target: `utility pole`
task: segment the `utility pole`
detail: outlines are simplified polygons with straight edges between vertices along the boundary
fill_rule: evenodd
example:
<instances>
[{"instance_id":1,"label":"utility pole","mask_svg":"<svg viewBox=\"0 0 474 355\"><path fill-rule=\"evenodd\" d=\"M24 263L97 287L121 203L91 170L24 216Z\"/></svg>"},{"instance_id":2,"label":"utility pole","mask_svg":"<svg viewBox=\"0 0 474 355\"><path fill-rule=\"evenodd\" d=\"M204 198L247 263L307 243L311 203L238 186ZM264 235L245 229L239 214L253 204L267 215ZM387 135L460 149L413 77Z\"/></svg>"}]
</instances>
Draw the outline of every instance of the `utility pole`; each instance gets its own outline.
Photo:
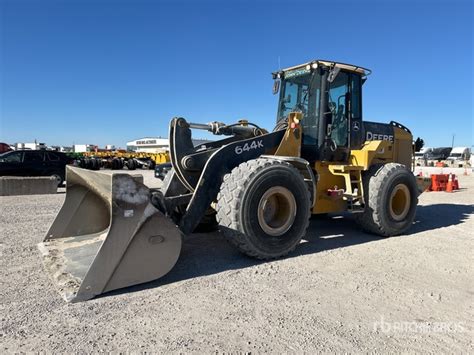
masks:
<instances>
[{"instance_id":1,"label":"utility pole","mask_svg":"<svg viewBox=\"0 0 474 355\"><path fill-rule=\"evenodd\" d=\"M454 148L454 144L455 134L453 134L452 139L452 148Z\"/></svg>"}]
</instances>

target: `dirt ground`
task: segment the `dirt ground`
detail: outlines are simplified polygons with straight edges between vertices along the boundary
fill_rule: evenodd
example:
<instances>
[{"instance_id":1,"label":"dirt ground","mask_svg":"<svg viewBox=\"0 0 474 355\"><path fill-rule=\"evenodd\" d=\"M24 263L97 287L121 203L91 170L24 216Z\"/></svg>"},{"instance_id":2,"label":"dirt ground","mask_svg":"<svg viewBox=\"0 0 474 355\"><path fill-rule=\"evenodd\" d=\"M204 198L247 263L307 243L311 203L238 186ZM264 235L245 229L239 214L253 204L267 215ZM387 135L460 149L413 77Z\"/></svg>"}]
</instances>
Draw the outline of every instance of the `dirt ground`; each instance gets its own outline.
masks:
<instances>
[{"instance_id":1,"label":"dirt ground","mask_svg":"<svg viewBox=\"0 0 474 355\"><path fill-rule=\"evenodd\" d=\"M321 351L344 352L374 351L379 352L472 352L474 335L473 230L474 176L460 176L461 191L453 193L425 193L421 196L415 223L407 235L385 239L361 232L349 215L312 220L306 238L288 258L271 262L259 262L241 255L216 232L209 234L194 234L186 238L178 264L169 274L160 280L114 292L84 303L68 304L58 294L44 271L36 244L40 242L63 202L65 194L9 197L0 197L1 309L0 352L70 352L115 351L182 352L306 352Z\"/></svg>"}]
</instances>

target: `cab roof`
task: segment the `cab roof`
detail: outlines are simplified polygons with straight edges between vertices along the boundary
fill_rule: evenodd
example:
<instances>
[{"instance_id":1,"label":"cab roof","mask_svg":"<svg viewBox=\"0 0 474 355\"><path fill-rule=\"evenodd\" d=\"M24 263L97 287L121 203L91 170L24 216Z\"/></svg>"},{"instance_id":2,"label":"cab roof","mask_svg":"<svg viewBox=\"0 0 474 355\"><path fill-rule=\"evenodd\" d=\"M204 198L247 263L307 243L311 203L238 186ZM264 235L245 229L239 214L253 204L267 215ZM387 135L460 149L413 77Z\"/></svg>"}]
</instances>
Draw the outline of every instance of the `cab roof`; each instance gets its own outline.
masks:
<instances>
[{"instance_id":1,"label":"cab roof","mask_svg":"<svg viewBox=\"0 0 474 355\"><path fill-rule=\"evenodd\" d=\"M371 74L371 70L360 66L344 63L326 60L318 59L309 62L294 66L283 69L272 74L276 74L301 68L306 68L307 66L311 66L314 68L320 66L333 67L337 67L341 69L357 73L363 76L367 76Z\"/></svg>"}]
</instances>

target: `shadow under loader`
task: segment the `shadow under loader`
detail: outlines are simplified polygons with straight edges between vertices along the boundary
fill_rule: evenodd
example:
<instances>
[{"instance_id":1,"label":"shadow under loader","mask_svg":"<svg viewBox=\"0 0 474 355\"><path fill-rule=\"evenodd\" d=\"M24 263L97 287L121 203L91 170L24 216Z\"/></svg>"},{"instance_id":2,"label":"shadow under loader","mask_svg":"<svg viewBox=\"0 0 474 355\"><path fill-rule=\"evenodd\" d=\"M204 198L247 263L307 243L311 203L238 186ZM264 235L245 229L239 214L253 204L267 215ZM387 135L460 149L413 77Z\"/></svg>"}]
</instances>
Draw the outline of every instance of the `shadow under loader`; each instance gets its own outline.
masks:
<instances>
[{"instance_id":1,"label":"shadow under loader","mask_svg":"<svg viewBox=\"0 0 474 355\"><path fill-rule=\"evenodd\" d=\"M101 297L144 290L157 287L176 282L216 274L227 271L245 269L262 263L263 262L248 257L244 257L229 244L218 232L210 234L204 234L198 233L190 235L183 244L180 258L172 271L158 280L117 290L101 295ZM376 242L385 238L379 236L362 232L348 213L344 215L330 216L323 218L312 218L306 235L303 241L288 258L297 257L341 248L345 248L361 244ZM407 238L414 234L464 223L474 212L474 207L470 205L446 204L418 206L417 216L413 225L406 233L396 238ZM445 218L433 218L433 216L449 216Z\"/></svg>"}]
</instances>

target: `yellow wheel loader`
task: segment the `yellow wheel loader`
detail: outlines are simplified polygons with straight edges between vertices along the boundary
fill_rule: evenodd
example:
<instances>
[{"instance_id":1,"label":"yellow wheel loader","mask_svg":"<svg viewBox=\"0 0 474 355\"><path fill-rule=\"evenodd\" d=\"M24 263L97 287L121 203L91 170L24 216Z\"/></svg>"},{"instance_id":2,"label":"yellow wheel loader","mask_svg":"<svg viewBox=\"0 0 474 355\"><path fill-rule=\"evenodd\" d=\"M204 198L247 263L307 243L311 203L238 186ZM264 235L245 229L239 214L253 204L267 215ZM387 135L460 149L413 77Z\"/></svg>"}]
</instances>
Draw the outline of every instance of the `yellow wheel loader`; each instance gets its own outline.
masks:
<instances>
[{"instance_id":1,"label":"yellow wheel loader","mask_svg":"<svg viewBox=\"0 0 474 355\"><path fill-rule=\"evenodd\" d=\"M273 73L275 94L280 93L276 125L271 132L244 120L231 124L212 122L207 124L191 123L180 117L171 119L169 131L171 168L165 175L161 189L147 189L140 177L124 174L107 175L72 167L67 169L67 193L63 206L39 247L47 270L66 300L76 302L90 299L108 291L157 279L170 271L179 257L183 237L191 233L200 225L217 225L224 237L246 255L264 260L282 257L295 249L305 234L311 214L351 212L364 230L383 236L402 234L411 226L414 218L420 189L412 172L413 138L410 130L395 121L386 124L362 121L362 86L371 70L358 66L324 60L316 60ZM203 129L226 138L194 146L191 139L191 129Z\"/></svg>"}]
</instances>

